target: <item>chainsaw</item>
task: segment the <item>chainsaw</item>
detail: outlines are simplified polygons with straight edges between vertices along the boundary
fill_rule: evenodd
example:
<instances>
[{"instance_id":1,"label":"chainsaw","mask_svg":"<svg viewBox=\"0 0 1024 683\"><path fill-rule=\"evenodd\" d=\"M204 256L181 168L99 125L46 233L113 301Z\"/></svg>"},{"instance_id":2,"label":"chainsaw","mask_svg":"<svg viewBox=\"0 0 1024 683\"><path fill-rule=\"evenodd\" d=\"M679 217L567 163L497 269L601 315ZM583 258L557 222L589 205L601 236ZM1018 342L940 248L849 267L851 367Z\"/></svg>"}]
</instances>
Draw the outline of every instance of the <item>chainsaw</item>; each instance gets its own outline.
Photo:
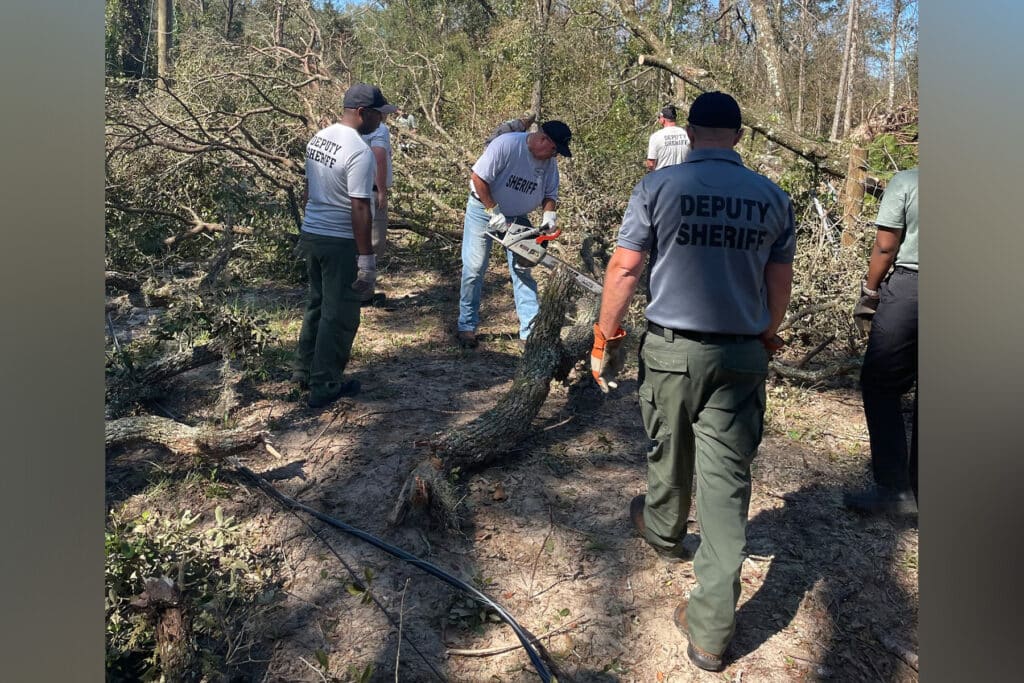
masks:
<instances>
[{"instance_id":1,"label":"chainsaw","mask_svg":"<svg viewBox=\"0 0 1024 683\"><path fill-rule=\"evenodd\" d=\"M561 259L547 253L546 242L556 239L561 233L560 229L552 233L544 233L540 229L516 223L507 224L505 232L485 232L488 236L497 241L506 249L513 253L518 263L524 267L541 265L554 271L560 267L566 269L577 283L585 289L597 295L602 294L602 285L577 270Z\"/></svg>"}]
</instances>

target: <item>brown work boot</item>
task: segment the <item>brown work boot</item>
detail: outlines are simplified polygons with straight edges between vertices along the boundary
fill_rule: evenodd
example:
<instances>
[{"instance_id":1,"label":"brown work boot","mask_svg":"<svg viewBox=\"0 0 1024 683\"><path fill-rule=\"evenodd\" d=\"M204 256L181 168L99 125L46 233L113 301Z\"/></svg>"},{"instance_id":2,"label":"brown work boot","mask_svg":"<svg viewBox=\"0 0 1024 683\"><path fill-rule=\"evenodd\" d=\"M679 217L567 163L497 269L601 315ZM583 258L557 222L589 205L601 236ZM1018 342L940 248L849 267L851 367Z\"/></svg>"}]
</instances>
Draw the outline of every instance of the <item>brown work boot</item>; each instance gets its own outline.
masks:
<instances>
[{"instance_id":1,"label":"brown work boot","mask_svg":"<svg viewBox=\"0 0 1024 683\"><path fill-rule=\"evenodd\" d=\"M645 533L646 527L644 516L645 500L645 495L641 494L631 499L629 514L634 527L642 539L654 550L661 560L667 563L683 563L692 560L692 557L680 544L678 554L671 551L665 550L655 546L648 540Z\"/></svg>"},{"instance_id":2,"label":"brown work boot","mask_svg":"<svg viewBox=\"0 0 1024 683\"><path fill-rule=\"evenodd\" d=\"M724 661L723 656L710 653L694 645L689 633L686 617L686 608L688 603L684 599L676 608L673 615L673 621L678 629L686 638L688 642L687 653L690 660L698 667L704 670L715 672L720 671L724 668Z\"/></svg>"},{"instance_id":3,"label":"brown work boot","mask_svg":"<svg viewBox=\"0 0 1024 683\"><path fill-rule=\"evenodd\" d=\"M464 349L472 349L477 347L479 343L475 331L459 331L456 336L459 346Z\"/></svg>"}]
</instances>

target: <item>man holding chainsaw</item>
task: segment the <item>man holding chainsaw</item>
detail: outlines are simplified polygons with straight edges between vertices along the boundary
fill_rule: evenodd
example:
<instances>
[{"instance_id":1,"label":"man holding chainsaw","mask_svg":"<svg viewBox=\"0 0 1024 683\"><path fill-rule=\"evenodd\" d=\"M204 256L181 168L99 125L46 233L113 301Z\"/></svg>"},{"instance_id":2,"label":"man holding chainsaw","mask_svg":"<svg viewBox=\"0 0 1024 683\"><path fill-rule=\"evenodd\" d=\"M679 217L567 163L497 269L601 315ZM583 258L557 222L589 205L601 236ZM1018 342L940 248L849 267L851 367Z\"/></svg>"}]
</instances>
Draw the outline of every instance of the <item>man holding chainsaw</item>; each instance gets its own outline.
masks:
<instances>
[{"instance_id":1,"label":"man holding chainsaw","mask_svg":"<svg viewBox=\"0 0 1024 683\"><path fill-rule=\"evenodd\" d=\"M503 239L508 234L531 233L534 239L556 234L556 210L558 197L559 175L556 155L571 156L569 145L571 134L569 127L561 121L547 121L536 132L507 133L494 139L473 166L464 223L462 258L463 263L457 338L462 348L474 348L479 344L476 335L483 284L493 238ZM536 283L527 264L520 264L512 251L508 250L507 257L518 319L520 324L519 337L524 340L529 336L531 324L539 308ZM535 230L526 215L540 206L543 210L542 226Z\"/></svg>"},{"instance_id":2,"label":"man holding chainsaw","mask_svg":"<svg viewBox=\"0 0 1024 683\"><path fill-rule=\"evenodd\" d=\"M675 610L674 621L688 641L687 656L699 668L717 672L724 667L723 656L733 634L751 486L750 467L762 437L768 357L783 344L776 334L790 300L795 245L794 215L789 196L770 180L744 167L734 147L742 137L740 108L732 97L719 91L699 95L690 106L686 131L692 146L685 162L649 173L633 188L606 277L591 359L593 376L603 392L617 386L613 379L622 366L625 332L620 326L643 269L645 253L651 252L650 301L646 308L646 333L641 337L639 398L643 425L652 442L647 455L647 494L632 499L629 518L643 539L666 561L683 562L691 558L683 547L694 475L701 540L693 562L698 585Z\"/></svg>"}]
</instances>

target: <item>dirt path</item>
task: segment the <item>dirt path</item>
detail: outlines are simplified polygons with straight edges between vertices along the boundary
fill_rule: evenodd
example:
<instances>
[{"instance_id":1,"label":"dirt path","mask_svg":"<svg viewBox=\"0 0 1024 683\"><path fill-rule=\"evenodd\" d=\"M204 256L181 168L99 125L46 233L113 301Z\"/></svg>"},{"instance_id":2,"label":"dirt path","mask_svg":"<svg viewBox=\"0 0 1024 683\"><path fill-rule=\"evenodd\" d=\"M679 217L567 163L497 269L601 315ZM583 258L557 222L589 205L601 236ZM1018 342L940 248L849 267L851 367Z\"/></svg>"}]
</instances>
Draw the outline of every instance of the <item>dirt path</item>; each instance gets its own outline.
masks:
<instances>
[{"instance_id":1,"label":"dirt path","mask_svg":"<svg viewBox=\"0 0 1024 683\"><path fill-rule=\"evenodd\" d=\"M258 451L242 458L253 470L273 473L280 491L475 582L535 635L555 632L542 642L561 670L579 681L800 680L917 680L916 672L890 651L892 641L917 652L917 522L859 518L840 507L841 491L864 483L868 446L858 396L848 388L820 391L770 384L768 433L754 465L754 484L737 627L730 663L723 674L702 673L685 658L685 642L671 623L672 610L695 584L691 565L662 565L630 528L626 513L630 497L645 490L645 443L636 400L636 361L628 368L617 394L605 399L585 382L555 387L535 423L536 435L499 466L465 477L465 525L460 534L410 527L389 528L385 519L404 476L424 455L423 441L472 418L494 404L509 384L519 357L510 290L493 262L482 315L488 340L471 353L452 344L458 276L398 268L382 279L391 301L387 308L365 309L350 373L364 384L361 395L314 412L296 397L282 370L270 381L249 387L235 421L269 426L280 458ZM450 681L538 681L522 649L486 656L452 655L451 650L483 650L516 643L513 633L439 581L360 541L328 529L322 536L361 577L371 569L370 589L412 642L399 645L398 631L377 606L345 590L351 579L342 565L303 522L254 490L231 484L219 498L205 498L179 482L156 492L142 487L157 454L151 450L121 453L108 462L108 500L128 513L155 508L209 510L218 504L241 521L256 550L273 551L282 559L274 599L253 624L248 677L271 681L357 680L362 672L372 681L436 681L431 665ZM185 378L170 411L199 417L195 403L210 375L197 370ZM301 312L301 292L290 292L284 301L294 308L293 334ZM317 650L326 656L327 668L317 663Z\"/></svg>"}]
</instances>

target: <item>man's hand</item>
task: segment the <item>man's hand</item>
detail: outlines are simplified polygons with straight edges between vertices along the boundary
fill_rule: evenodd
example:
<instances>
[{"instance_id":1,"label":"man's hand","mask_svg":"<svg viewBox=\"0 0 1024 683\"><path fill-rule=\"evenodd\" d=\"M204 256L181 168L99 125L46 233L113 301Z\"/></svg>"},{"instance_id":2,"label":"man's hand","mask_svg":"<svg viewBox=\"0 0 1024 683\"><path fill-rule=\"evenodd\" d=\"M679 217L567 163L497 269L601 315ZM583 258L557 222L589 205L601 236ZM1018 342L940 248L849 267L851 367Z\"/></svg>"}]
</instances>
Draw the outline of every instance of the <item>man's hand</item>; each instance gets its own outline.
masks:
<instances>
[{"instance_id":1,"label":"man's hand","mask_svg":"<svg viewBox=\"0 0 1024 683\"><path fill-rule=\"evenodd\" d=\"M508 222L503 213L501 213L497 205L496 205L487 212L491 215L488 222L489 231L502 233L507 230Z\"/></svg>"},{"instance_id":2,"label":"man's hand","mask_svg":"<svg viewBox=\"0 0 1024 683\"><path fill-rule=\"evenodd\" d=\"M556 228L557 215L555 211L544 211L540 228L540 232L547 234L555 232Z\"/></svg>"},{"instance_id":3,"label":"man's hand","mask_svg":"<svg viewBox=\"0 0 1024 683\"><path fill-rule=\"evenodd\" d=\"M377 202L376 206L377 210L382 211L386 211L388 204L388 195L386 191L378 191L377 196Z\"/></svg>"},{"instance_id":4,"label":"man's hand","mask_svg":"<svg viewBox=\"0 0 1024 683\"><path fill-rule=\"evenodd\" d=\"M603 393L609 393L609 389L617 388L617 382L613 381L624 365L624 341L626 337L626 333L620 326L612 337L606 338L597 324L594 324L594 342L591 354L591 368L593 377Z\"/></svg>"},{"instance_id":5,"label":"man's hand","mask_svg":"<svg viewBox=\"0 0 1024 683\"><path fill-rule=\"evenodd\" d=\"M376 276L376 258L374 254L367 255L358 255L357 260L357 279L351 286L353 290L361 294L365 294L374 291Z\"/></svg>"},{"instance_id":6,"label":"man's hand","mask_svg":"<svg viewBox=\"0 0 1024 683\"><path fill-rule=\"evenodd\" d=\"M854 308L853 312L854 322L863 335L869 334L874 316L880 301L880 298L864 294L860 298Z\"/></svg>"},{"instance_id":7,"label":"man's hand","mask_svg":"<svg viewBox=\"0 0 1024 683\"><path fill-rule=\"evenodd\" d=\"M775 333L769 334L767 329L760 336L760 340L770 357L771 356L785 345L785 341Z\"/></svg>"}]
</instances>

